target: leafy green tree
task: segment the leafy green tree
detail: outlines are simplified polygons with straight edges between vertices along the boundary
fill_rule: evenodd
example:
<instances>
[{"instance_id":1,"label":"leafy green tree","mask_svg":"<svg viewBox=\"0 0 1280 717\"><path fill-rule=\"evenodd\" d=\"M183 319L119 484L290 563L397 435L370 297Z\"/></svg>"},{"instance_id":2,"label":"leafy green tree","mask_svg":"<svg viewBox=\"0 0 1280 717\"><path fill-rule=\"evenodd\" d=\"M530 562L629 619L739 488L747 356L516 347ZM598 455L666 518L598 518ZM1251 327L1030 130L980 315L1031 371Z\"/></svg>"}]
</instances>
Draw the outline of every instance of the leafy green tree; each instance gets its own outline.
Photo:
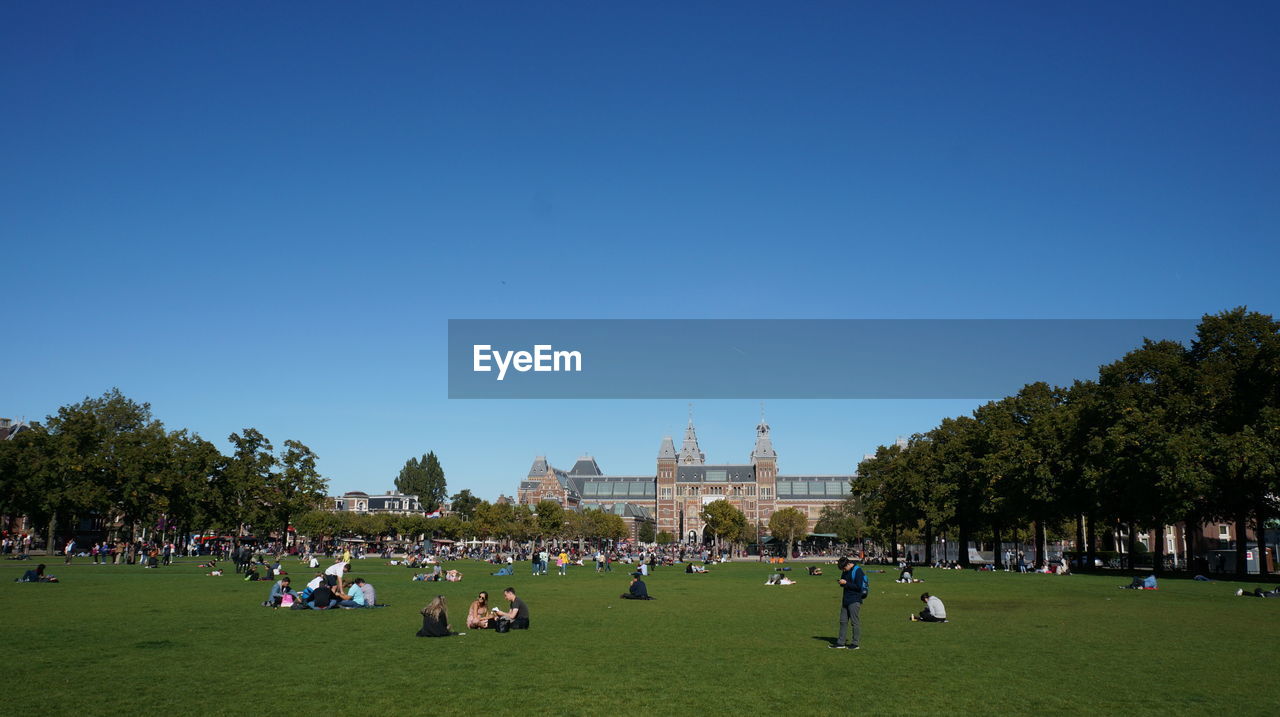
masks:
<instances>
[{"instance_id":1,"label":"leafy green tree","mask_svg":"<svg viewBox=\"0 0 1280 717\"><path fill-rule=\"evenodd\" d=\"M163 510L170 523L189 532L194 532L208 523L202 509L209 504L209 496L215 477L222 470L225 458L214 444L185 430L169 433L168 442L170 454L162 487Z\"/></svg>"},{"instance_id":2,"label":"leafy green tree","mask_svg":"<svg viewBox=\"0 0 1280 717\"><path fill-rule=\"evenodd\" d=\"M637 529L637 539L641 542L646 544L655 542L656 535L655 531L655 527L653 523L648 521L641 521Z\"/></svg>"},{"instance_id":3,"label":"leafy green tree","mask_svg":"<svg viewBox=\"0 0 1280 717\"><path fill-rule=\"evenodd\" d=\"M709 533L715 540L716 553L720 552L722 539L733 541L737 540L747 522L744 514L727 500L721 499L709 503L704 506L700 516L705 525L704 533Z\"/></svg>"},{"instance_id":4,"label":"leafy green tree","mask_svg":"<svg viewBox=\"0 0 1280 717\"><path fill-rule=\"evenodd\" d=\"M1277 497L1275 412L1280 409L1280 324L1272 316L1239 308L1202 318L1189 353L1196 372L1196 386L1209 472L1213 479L1208 497L1215 517L1236 522L1236 569L1239 576L1246 570L1246 531L1251 513L1260 538L1268 519L1275 514Z\"/></svg>"},{"instance_id":5,"label":"leafy green tree","mask_svg":"<svg viewBox=\"0 0 1280 717\"><path fill-rule=\"evenodd\" d=\"M676 542L675 536L672 533L665 531L659 531L656 536L656 542L660 545L666 546Z\"/></svg>"},{"instance_id":6,"label":"leafy green tree","mask_svg":"<svg viewBox=\"0 0 1280 717\"><path fill-rule=\"evenodd\" d=\"M534 509L535 515L536 535L542 538L551 538L559 535L564 528L566 519L565 511L559 502L549 500L543 500L538 503Z\"/></svg>"},{"instance_id":7,"label":"leafy green tree","mask_svg":"<svg viewBox=\"0 0 1280 717\"><path fill-rule=\"evenodd\" d=\"M273 525L279 527L283 536L288 540L288 528L293 517L304 512L317 508L326 497L328 483L316 469L317 456L305 445L296 440L286 440L284 449L276 461L281 470L269 472L262 496L265 512Z\"/></svg>"},{"instance_id":8,"label":"leafy green tree","mask_svg":"<svg viewBox=\"0 0 1280 717\"><path fill-rule=\"evenodd\" d=\"M786 543L786 558L790 559L794 542L804 537L808 531L808 520L804 513L793 507L787 507L772 513L769 520L770 533L773 537Z\"/></svg>"},{"instance_id":9,"label":"leafy green tree","mask_svg":"<svg viewBox=\"0 0 1280 717\"><path fill-rule=\"evenodd\" d=\"M447 495L447 489L444 471L434 452L430 452L420 458L412 458L407 461L395 481L396 490L406 494L416 495L427 512L432 512L438 509Z\"/></svg>"},{"instance_id":10,"label":"leafy green tree","mask_svg":"<svg viewBox=\"0 0 1280 717\"><path fill-rule=\"evenodd\" d=\"M476 507L482 502L481 499L473 495L469 489L464 489L450 498L452 512L461 516L468 520L473 517Z\"/></svg>"},{"instance_id":11,"label":"leafy green tree","mask_svg":"<svg viewBox=\"0 0 1280 717\"><path fill-rule=\"evenodd\" d=\"M247 428L241 433L233 433L228 437L234 448L222 469L213 478L210 494L211 504L208 514L215 524L233 533L233 543L237 545L247 526L267 519L263 504L265 488L273 482L277 459L272 452L273 446L257 429Z\"/></svg>"},{"instance_id":12,"label":"leafy green tree","mask_svg":"<svg viewBox=\"0 0 1280 717\"><path fill-rule=\"evenodd\" d=\"M858 501L854 496L839 502L824 506L815 527L815 532L835 534L838 541L847 545L851 545L860 541L864 538L867 526Z\"/></svg>"}]
</instances>

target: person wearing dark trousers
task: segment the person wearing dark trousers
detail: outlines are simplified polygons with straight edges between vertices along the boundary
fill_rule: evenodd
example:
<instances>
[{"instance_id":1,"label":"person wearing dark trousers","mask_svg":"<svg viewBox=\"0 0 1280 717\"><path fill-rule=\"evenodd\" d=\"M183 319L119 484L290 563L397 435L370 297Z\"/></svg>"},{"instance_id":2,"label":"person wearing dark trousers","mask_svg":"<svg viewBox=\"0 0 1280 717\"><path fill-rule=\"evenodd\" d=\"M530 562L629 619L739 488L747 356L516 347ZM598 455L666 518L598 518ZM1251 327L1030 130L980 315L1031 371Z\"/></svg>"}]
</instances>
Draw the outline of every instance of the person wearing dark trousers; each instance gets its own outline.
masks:
<instances>
[{"instance_id":1,"label":"person wearing dark trousers","mask_svg":"<svg viewBox=\"0 0 1280 717\"><path fill-rule=\"evenodd\" d=\"M621 599L642 600L651 600L652 598L648 595L646 584L641 580L640 573L632 573L632 578L628 592L621 595Z\"/></svg>"},{"instance_id":2,"label":"person wearing dark trousers","mask_svg":"<svg viewBox=\"0 0 1280 717\"><path fill-rule=\"evenodd\" d=\"M496 631L505 632L511 629L529 629L529 609L522 599L517 596L513 587L509 587L504 590L504 597L509 601L510 609L505 612L495 609L495 615L497 619Z\"/></svg>"},{"instance_id":3,"label":"person wearing dark trousers","mask_svg":"<svg viewBox=\"0 0 1280 717\"><path fill-rule=\"evenodd\" d=\"M920 599L925 605L924 609L917 615L910 615L911 621L932 622L947 622L947 616L944 604L937 596L931 596L927 591L920 596Z\"/></svg>"},{"instance_id":4,"label":"person wearing dark trousers","mask_svg":"<svg viewBox=\"0 0 1280 717\"><path fill-rule=\"evenodd\" d=\"M842 598L839 616L839 634L835 643L829 647L836 649L860 649L860 610L867 593L867 579L864 570L848 558L841 558L837 565L841 571L838 583L842 589ZM845 639L851 628L851 641Z\"/></svg>"},{"instance_id":5,"label":"person wearing dark trousers","mask_svg":"<svg viewBox=\"0 0 1280 717\"><path fill-rule=\"evenodd\" d=\"M1240 589L1236 591L1236 596L1248 596L1262 598L1280 598L1280 587L1270 591L1266 591L1260 588L1258 588L1251 592Z\"/></svg>"}]
</instances>

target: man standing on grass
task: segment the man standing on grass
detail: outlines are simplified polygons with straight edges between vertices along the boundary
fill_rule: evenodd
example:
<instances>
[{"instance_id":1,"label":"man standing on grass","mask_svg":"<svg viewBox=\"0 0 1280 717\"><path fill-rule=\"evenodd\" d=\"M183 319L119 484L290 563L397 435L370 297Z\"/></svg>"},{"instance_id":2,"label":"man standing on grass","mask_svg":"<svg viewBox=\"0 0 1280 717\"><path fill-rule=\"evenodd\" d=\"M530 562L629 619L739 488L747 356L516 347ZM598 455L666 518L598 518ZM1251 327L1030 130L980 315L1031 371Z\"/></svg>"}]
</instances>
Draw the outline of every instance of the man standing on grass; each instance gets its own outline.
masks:
<instances>
[{"instance_id":1,"label":"man standing on grass","mask_svg":"<svg viewBox=\"0 0 1280 717\"><path fill-rule=\"evenodd\" d=\"M841 573L838 583L842 588L842 601L839 617L839 633L836 643L829 647L835 649L860 649L860 607L867 594L869 586L865 571L848 558L841 558L838 563ZM851 642L846 641L847 629L852 626Z\"/></svg>"}]
</instances>

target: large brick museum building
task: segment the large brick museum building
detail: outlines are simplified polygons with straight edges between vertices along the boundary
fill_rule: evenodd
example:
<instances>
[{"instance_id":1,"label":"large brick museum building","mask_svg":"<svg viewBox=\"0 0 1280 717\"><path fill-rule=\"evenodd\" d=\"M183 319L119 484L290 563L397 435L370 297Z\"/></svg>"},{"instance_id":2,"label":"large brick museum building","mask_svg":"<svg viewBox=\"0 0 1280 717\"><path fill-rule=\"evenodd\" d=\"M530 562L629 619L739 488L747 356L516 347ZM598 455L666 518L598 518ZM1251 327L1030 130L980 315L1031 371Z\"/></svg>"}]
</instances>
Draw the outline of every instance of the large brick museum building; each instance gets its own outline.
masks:
<instances>
[{"instance_id":1,"label":"large brick museum building","mask_svg":"<svg viewBox=\"0 0 1280 717\"><path fill-rule=\"evenodd\" d=\"M698 443L694 426L691 419L678 452L671 436L663 437L657 456L654 475L605 475L593 457L584 455L567 471L553 467L544 456L538 456L518 489L518 503L532 506L543 500L556 501L567 509L600 508L624 515L639 516L653 520L657 531L666 531L687 540L699 541L704 527L699 516L705 504L724 498L744 513L749 523L767 525L773 511L792 506L806 514L812 532L823 506L848 498L853 475L780 475L768 425L762 421L756 428L755 444L748 463L708 465Z\"/></svg>"}]
</instances>

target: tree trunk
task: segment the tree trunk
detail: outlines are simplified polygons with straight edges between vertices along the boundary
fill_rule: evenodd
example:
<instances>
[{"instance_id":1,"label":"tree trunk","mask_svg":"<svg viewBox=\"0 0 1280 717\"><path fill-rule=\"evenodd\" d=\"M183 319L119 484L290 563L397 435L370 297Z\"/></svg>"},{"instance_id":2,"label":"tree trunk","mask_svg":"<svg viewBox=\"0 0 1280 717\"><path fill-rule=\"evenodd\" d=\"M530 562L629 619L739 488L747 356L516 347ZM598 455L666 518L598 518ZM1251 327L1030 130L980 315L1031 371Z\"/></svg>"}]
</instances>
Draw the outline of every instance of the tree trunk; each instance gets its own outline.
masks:
<instances>
[{"instance_id":1,"label":"tree trunk","mask_svg":"<svg viewBox=\"0 0 1280 717\"><path fill-rule=\"evenodd\" d=\"M1002 569L1004 565L1002 550L1002 540L1001 529L998 525L993 527L993 561L995 569Z\"/></svg>"},{"instance_id":2,"label":"tree trunk","mask_svg":"<svg viewBox=\"0 0 1280 717\"><path fill-rule=\"evenodd\" d=\"M1086 545L1086 556L1087 560L1086 565L1088 570L1093 570L1096 564L1096 550L1095 545L1096 541L1095 522L1093 515L1089 514L1087 517L1087 534L1085 539Z\"/></svg>"},{"instance_id":3,"label":"tree trunk","mask_svg":"<svg viewBox=\"0 0 1280 717\"><path fill-rule=\"evenodd\" d=\"M1260 578L1265 580L1268 574L1266 557L1265 528L1267 517L1265 501L1259 500L1256 504L1255 512L1256 522L1256 534L1257 552Z\"/></svg>"},{"instance_id":4,"label":"tree trunk","mask_svg":"<svg viewBox=\"0 0 1280 717\"><path fill-rule=\"evenodd\" d=\"M51 557L55 554L55 533L57 522L56 515L50 517L48 528L46 547L46 554Z\"/></svg>"},{"instance_id":5,"label":"tree trunk","mask_svg":"<svg viewBox=\"0 0 1280 717\"><path fill-rule=\"evenodd\" d=\"M968 545L970 537L968 525L964 523L958 524L957 535L957 560L962 567L966 568L970 567L968 549Z\"/></svg>"},{"instance_id":6,"label":"tree trunk","mask_svg":"<svg viewBox=\"0 0 1280 717\"><path fill-rule=\"evenodd\" d=\"M1152 551L1153 569L1153 574L1161 574L1163 570L1164 544L1166 539L1165 527L1162 521L1156 531L1155 544Z\"/></svg>"},{"instance_id":7,"label":"tree trunk","mask_svg":"<svg viewBox=\"0 0 1280 717\"><path fill-rule=\"evenodd\" d=\"M1088 550L1086 543L1085 524L1085 515L1079 514L1076 519L1076 538L1077 568L1082 569L1084 568L1086 554Z\"/></svg>"},{"instance_id":8,"label":"tree trunk","mask_svg":"<svg viewBox=\"0 0 1280 717\"><path fill-rule=\"evenodd\" d=\"M1035 543L1034 556L1034 562L1037 567L1041 566L1044 556L1046 541L1046 533L1043 521L1037 519L1034 524L1034 537Z\"/></svg>"},{"instance_id":9,"label":"tree trunk","mask_svg":"<svg viewBox=\"0 0 1280 717\"><path fill-rule=\"evenodd\" d=\"M926 520L925 525L924 539L925 545L925 552L924 565L933 565L933 528L930 522Z\"/></svg>"},{"instance_id":10,"label":"tree trunk","mask_svg":"<svg viewBox=\"0 0 1280 717\"><path fill-rule=\"evenodd\" d=\"M1130 571L1136 570L1136 552L1137 538L1134 522L1126 522L1127 538L1128 567Z\"/></svg>"},{"instance_id":11,"label":"tree trunk","mask_svg":"<svg viewBox=\"0 0 1280 717\"><path fill-rule=\"evenodd\" d=\"M891 534L891 559L894 564L898 564L898 535L895 528Z\"/></svg>"},{"instance_id":12,"label":"tree trunk","mask_svg":"<svg viewBox=\"0 0 1280 717\"><path fill-rule=\"evenodd\" d=\"M1247 515L1246 511L1242 510L1236 515L1236 545L1235 550L1236 558L1235 575L1240 578L1244 578L1247 574Z\"/></svg>"}]
</instances>

